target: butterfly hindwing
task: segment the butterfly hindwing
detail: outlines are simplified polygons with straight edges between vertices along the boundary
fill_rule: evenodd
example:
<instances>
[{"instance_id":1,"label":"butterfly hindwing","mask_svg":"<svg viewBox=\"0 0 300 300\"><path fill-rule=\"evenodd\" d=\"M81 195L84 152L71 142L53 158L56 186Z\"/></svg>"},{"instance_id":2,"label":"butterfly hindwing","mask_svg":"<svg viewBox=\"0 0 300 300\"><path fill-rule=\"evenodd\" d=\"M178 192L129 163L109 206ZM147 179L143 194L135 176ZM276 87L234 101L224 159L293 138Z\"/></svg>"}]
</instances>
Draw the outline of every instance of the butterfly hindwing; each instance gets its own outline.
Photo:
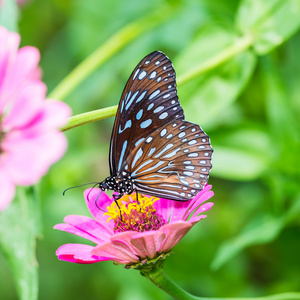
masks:
<instances>
[{"instance_id":1,"label":"butterfly hindwing","mask_svg":"<svg viewBox=\"0 0 300 300\"><path fill-rule=\"evenodd\" d=\"M161 52L156 51L151 53L141 60L132 73L128 81L122 94L115 120L111 141L110 150L110 166L111 174L115 174L121 171L123 163L139 144L141 144L150 133L170 122L176 120L184 120L184 115L178 99L174 68L171 62L166 55Z\"/></svg>"},{"instance_id":2,"label":"butterfly hindwing","mask_svg":"<svg viewBox=\"0 0 300 300\"><path fill-rule=\"evenodd\" d=\"M198 125L182 120L176 120L165 125L148 135L145 139L126 159L122 167L130 172L136 189L140 192L150 194L156 196L174 200L185 201L194 197L206 184L211 167L211 159L212 151L209 138Z\"/></svg>"}]
</instances>

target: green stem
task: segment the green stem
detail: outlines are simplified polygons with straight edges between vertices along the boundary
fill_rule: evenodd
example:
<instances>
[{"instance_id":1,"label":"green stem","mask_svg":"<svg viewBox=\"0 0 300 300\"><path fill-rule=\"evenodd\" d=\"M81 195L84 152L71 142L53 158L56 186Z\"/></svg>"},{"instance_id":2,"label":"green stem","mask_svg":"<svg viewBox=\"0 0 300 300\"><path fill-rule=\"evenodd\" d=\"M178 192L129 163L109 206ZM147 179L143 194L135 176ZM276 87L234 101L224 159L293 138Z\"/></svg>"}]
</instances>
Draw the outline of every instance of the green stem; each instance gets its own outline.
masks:
<instances>
[{"instance_id":1,"label":"green stem","mask_svg":"<svg viewBox=\"0 0 300 300\"><path fill-rule=\"evenodd\" d=\"M262 297L240 298L221 298L201 297L197 297L192 295L188 293L182 289L177 285L167 276L162 268L158 267L154 267L150 272L140 272L157 286L166 292L175 299L180 300L300 300L300 293L295 292L291 292L273 295Z\"/></svg>"},{"instance_id":2,"label":"green stem","mask_svg":"<svg viewBox=\"0 0 300 300\"><path fill-rule=\"evenodd\" d=\"M195 67L193 69L178 77L177 82L178 85L182 85L196 77L217 67L229 60L235 56L249 48L253 44L253 39L251 35L245 35L237 40L230 46L211 58ZM70 118L68 124L62 128L65 131L70 129L84 124L90 122L96 121L110 117L114 115L116 111L116 107L108 107L110 108L101 109L85 113L81 115L77 115Z\"/></svg>"},{"instance_id":3,"label":"green stem","mask_svg":"<svg viewBox=\"0 0 300 300\"><path fill-rule=\"evenodd\" d=\"M179 77L178 76L177 83L178 85L182 85L188 82L194 78L219 66L232 58L237 55L243 52L252 46L254 40L252 35L248 34L237 39L233 44L226 48L222 51L209 59L198 65L194 68L188 71Z\"/></svg>"},{"instance_id":4,"label":"green stem","mask_svg":"<svg viewBox=\"0 0 300 300\"><path fill-rule=\"evenodd\" d=\"M116 33L82 62L66 77L61 82L49 95L48 98L57 99L62 100L80 83L90 74L101 65L131 41L153 27L166 20L165 16L172 16L171 11L172 9L168 4L153 13L136 21L129 24Z\"/></svg>"},{"instance_id":5,"label":"green stem","mask_svg":"<svg viewBox=\"0 0 300 300\"><path fill-rule=\"evenodd\" d=\"M76 115L70 118L68 122L65 126L60 129L63 131L65 131L81 125L83 125L92 122L97 121L114 116L116 113L117 109L117 105L113 106L102 109L91 111L89 112Z\"/></svg>"}]
</instances>

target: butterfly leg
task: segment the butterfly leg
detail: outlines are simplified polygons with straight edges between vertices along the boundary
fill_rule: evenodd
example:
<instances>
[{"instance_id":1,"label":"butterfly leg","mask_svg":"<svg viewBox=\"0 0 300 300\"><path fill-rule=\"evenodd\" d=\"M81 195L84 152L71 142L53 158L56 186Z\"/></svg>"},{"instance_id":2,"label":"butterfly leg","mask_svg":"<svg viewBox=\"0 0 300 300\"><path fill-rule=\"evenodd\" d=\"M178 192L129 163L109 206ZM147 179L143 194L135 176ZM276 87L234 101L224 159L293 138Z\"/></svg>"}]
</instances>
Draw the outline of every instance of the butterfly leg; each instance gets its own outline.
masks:
<instances>
[{"instance_id":1,"label":"butterfly leg","mask_svg":"<svg viewBox=\"0 0 300 300\"><path fill-rule=\"evenodd\" d=\"M113 194L114 201L116 204L119 210L121 221L123 221L123 220L120 207L118 203L118 200L124 195L121 194L117 195Z\"/></svg>"}]
</instances>

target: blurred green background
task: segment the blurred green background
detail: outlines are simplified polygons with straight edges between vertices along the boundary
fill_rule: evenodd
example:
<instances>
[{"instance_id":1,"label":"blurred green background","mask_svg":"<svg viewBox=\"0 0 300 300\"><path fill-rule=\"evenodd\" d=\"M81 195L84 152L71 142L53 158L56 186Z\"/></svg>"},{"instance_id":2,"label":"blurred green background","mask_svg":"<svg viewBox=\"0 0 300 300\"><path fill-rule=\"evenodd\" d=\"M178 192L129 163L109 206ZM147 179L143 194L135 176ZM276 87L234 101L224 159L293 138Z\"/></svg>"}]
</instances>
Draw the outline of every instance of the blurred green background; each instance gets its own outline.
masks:
<instances>
[{"instance_id":1,"label":"blurred green background","mask_svg":"<svg viewBox=\"0 0 300 300\"><path fill-rule=\"evenodd\" d=\"M217 0L151 1L129 0L77 0L73 1L47 0L31 0L21 6L19 29L23 45L33 45L40 49L43 78L50 92L72 69L121 28L138 19L146 19L147 14L157 11L161 22L132 41L93 73L65 99L75 114L118 104L121 93L130 74L141 58L155 50L161 50L169 56L179 77L195 65L221 52L250 29L257 27L257 42L253 47L229 60L224 64L178 87L178 92L187 120L197 123L209 134L214 149L213 166L209 183L213 185L215 206L208 213L208 218L201 222L174 248L175 253L165 263L166 273L183 288L199 296L216 297L251 297L291 291L300 291L300 159L300 132L299 128L300 102L300 43L299 20L289 16L292 10L284 5L290 5L297 12L299 1L251 1ZM65 188L91 181L101 181L109 175L108 154L110 137L114 119L110 118L73 129L66 133L70 146L62 160L54 165L38 186L41 199L43 237L37 241L37 257L40 269L40 300L79 299L171 299L134 270L126 270L109 262L87 265L78 265L59 261L55 254L56 248L65 243L86 241L70 234L53 230L54 225L61 222L66 215L73 214L89 215L82 196L83 188L72 190L63 197L62 192ZM17 299L13 277L4 258L0 253L0 299ZM283 41L270 30L270 26L281 34ZM271 10L265 9L266 3L275 4ZM168 4L170 9L162 9Z\"/></svg>"}]
</instances>

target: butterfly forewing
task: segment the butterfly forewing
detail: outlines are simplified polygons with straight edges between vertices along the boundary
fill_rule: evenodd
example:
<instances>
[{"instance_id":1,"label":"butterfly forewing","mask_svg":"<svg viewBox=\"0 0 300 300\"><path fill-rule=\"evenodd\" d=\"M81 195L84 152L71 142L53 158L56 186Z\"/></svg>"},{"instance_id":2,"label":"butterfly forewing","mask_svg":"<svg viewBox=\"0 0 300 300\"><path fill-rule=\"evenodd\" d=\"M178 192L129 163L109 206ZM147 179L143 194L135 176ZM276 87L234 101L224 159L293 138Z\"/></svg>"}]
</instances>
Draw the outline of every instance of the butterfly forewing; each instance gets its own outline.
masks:
<instances>
[{"instance_id":1,"label":"butterfly forewing","mask_svg":"<svg viewBox=\"0 0 300 300\"><path fill-rule=\"evenodd\" d=\"M128 161L128 156L138 147L143 144L149 134L174 120L184 120L184 115L178 99L175 77L175 71L171 62L165 54L155 51L141 60L132 73L128 81L122 94L115 120L111 141L110 150L110 169L112 175L122 171L122 166L124 167L124 160Z\"/></svg>"},{"instance_id":2,"label":"butterfly forewing","mask_svg":"<svg viewBox=\"0 0 300 300\"><path fill-rule=\"evenodd\" d=\"M211 167L211 159L212 151L209 138L198 125L182 120L175 120L161 127L150 134L136 147L124 161L122 167L130 172L137 190L146 193L156 196L174 200L185 201L193 198L206 184Z\"/></svg>"}]
</instances>

